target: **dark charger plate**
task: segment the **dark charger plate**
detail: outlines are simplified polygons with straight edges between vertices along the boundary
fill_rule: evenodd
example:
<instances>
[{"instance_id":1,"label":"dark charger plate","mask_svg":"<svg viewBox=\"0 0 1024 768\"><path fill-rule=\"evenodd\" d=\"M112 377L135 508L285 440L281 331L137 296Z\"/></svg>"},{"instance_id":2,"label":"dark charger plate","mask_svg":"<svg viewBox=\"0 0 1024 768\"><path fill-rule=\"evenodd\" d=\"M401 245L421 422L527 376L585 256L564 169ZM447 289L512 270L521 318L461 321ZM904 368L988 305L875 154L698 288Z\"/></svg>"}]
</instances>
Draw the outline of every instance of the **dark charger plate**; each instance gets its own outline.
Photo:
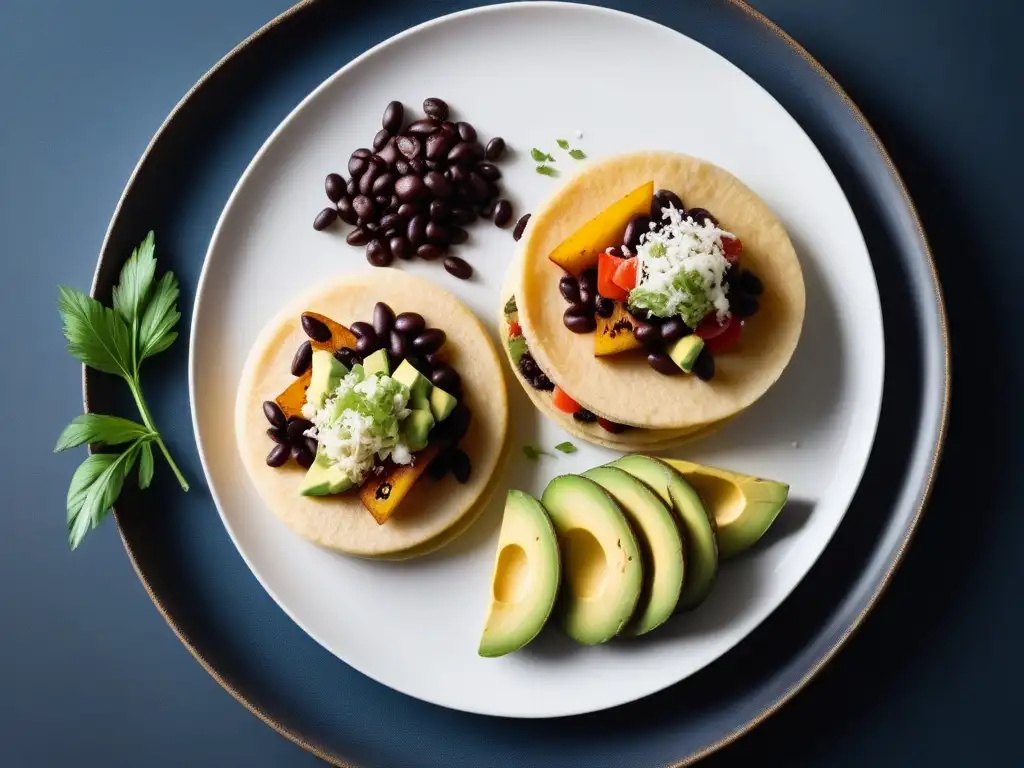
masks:
<instances>
[{"instance_id":1,"label":"dark charger plate","mask_svg":"<svg viewBox=\"0 0 1024 768\"><path fill-rule=\"evenodd\" d=\"M932 259L912 203L884 148L855 106L820 65L773 24L742 3L725 0L684 0L654 5L628 1L609 4L647 17L677 29L730 59L770 91L808 132L832 167L854 209L871 254L882 299L888 359L901 361L887 370L879 431L863 482L837 534L806 579L769 619L724 658L672 688L627 706L580 717L528 721L484 717L442 709L398 694L356 673L306 636L266 595L234 549L209 496L202 487L184 495L165 482L143 496L127 493L116 516L128 553L154 603L192 654L233 696L280 733L318 755L339 765L467 768L682 765L709 753L770 716L826 664L869 612L899 564L930 491L946 425L949 391L949 350L943 303ZM305 2L284 13L234 50L195 86L164 124L140 162L115 213L99 261L92 294L107 301L124 258L150 227L156 230L163 266L174 269L182 284L185 328L203 257L219 213L243 170L270 132L311 89L363 50L414 23L471 5L453 0L444 2L368 4ZM189 408L185 376L153 376L147 387L151 407L191 478L202 477L189 422L179 417ZM102 376L86 374L87 408L100 411L118 407L124 388ZM160 365L181 365L184 350L179 351Z\"/></svg>"}]
</instances>

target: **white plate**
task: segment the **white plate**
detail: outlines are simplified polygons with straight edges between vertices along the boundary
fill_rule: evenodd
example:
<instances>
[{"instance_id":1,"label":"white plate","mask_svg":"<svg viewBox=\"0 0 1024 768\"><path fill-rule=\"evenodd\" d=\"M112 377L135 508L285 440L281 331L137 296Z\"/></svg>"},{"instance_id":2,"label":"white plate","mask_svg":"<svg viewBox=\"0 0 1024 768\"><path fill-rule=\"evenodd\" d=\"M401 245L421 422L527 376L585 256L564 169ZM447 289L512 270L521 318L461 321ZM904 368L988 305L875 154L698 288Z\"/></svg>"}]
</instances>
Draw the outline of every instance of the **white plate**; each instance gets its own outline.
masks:
<instances>
[{"instance_id":1,"label":"white plate","mask_svg":"<svg viewBox=\"0 0 1024 768\"><path fill-rule=\"evenodd\" d=\"M864 470L879 414L883 374L883 339L878 292L864 241L837 181L809 138L772 97L730 62L673 30L618 12L581 6L527 3L473 10L437 20L398 35L349 64L308 96L271 136L240 180L217 225L199 284L191 336L190 385L195 431L208 482L228 532L250 568L274 599L307 633L336 656L385 685L433 703L473 712L516 717L552 717L602 709L643 697L695 673L741 640L787 596L817 559L844 515ZM243 360L259 329L287 300L319 279L344 270L369 270L361 251L345 245L343 232L315 233L311 220L326 202L322 182L329 170L345 174L348 155L375 135L386 102L396 98L417 110L426 96L443 97L487 138L502 134L516 153L501 165L517 217L543 198L558 181L537 175L527 153L533 145L557 154L560 167L574 162L556 150L555 138L565 137L594 157L643 148L667 148L701 156L733 172L765 199L787 226L803 263L808 297L804 334L788 372L766 396L722 432L680 452L688 458L788 481L792 500L764 546L723 567L712 595L697 612L676 617L647 638L578 648L552 628L525 651L495 661L475 654L485 613L503 492L466 536L434 556L403 564L358 561L323 551L295 537L267 510L249 484L234 445L232 406ZM617 454L581 443L578 454L526 461L519 446L528 443L550 449L567 435L534 411L523 393L511 382L513 444L507 484L538 495L553 475L584 470ZM455 291L495 334L496 301L514 245L509 232L480 221L460 251L477 269L474 281L458 282L434 262L402 265Z\"/></svg>"}]
</instances>

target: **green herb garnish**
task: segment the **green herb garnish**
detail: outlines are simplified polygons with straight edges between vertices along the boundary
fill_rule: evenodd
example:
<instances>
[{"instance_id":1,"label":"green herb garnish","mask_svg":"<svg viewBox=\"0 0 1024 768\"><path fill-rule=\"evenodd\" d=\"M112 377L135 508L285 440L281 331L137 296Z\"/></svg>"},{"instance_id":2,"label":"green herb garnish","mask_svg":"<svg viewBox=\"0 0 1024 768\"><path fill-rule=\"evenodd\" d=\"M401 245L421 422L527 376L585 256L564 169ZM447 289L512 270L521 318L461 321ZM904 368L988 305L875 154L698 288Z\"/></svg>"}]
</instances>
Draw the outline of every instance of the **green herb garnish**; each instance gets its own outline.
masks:
<instances>
[{"instance_id":1,"label":"green herb garnish","mask_svg":"<svg viewBox=\"0 0 1024 768\"><path fill-rule=\"evenodd\" d=\"M154 473L152 443L156 444L165 457L183 490L188 491L188 484L171 457L142 396L139 368L144 360L167 349L178 336L174 329L180 318L176 305L180 289L172 273L168 272L154 285L156 267L154 236L151 231L140 246L134 250L122 269L119 283L113 290L113 309L77 290L60 286L58 306L69 353L89 368L122 377L129 386L142 419L142 424L118 417L87 413L76 418L61 434L54 450L58 452L86 444L96 447L129 444L121 453L95 453L87 457L73 475L67 495L67 519L70 548L75 549L89 532L105 519L122 490L124 481L138 460L139 465L138 484L143 490L150 485Z\"/></svg>"},{"instance_id":2,"label":"green herb garnish","mask_svg":"<svg viewBox=\"0 0 1024 768\"><path fill-rule=\"evenodd\" d=\"M577 452L577 448L572 442L566 441L556 445L555 449L563 453L567 454L571 454Z\"/></svg>"},{"instance_id":3,"label":"green herb garnish","mask_svg":"<svg viewBox=\"0 0 1024 768\"><path fill-rule=\"evenodd\" d=\"M539 174L553 177L558 175L557 170L547 165L540 165L536 167L536 172Z\"/></svg>"},{"instance_id":4,"label":"green herb garnish","mask_svg":"<svg viewBox=\"0 0 1024 768\"><path fill-rule=\"evenodd\" d=\"M676 315L681 315L685 323L692 328L696 327L714 306L710 298L706 278L696 270L678 272L672 279L672 291L666 292L651 289L641 285L631 291L629 295L628 304L631 311L644 309L659 317L670 317Z\"/></svg>"},{"instance_id":5,"label":"green herb garnish","mask_svg":"<svg viewBox=\"0 0 1024 768\"><path fill-rule=\"evenodd\" d=\"M586 159L586 155L583 150L578 149L574 149L569 151L569 155L576 160L581 160Z\"/></svg>"},{"instance_id":6,"label":"green herb garnish","mask_svg":"<svg viewBox=\"0 0 1024 768\"><path fill-rule=\"evenodd\" d=\"M561 149L565 150L569 150L570 144L565 138L561 138L556 140L556 142Z\"/></svg>"},{"instance_id":7,"label":"green herb garnish","mask_svg":"<svg viewBox=\"0 0 1024 768\"><path fill-rule=\"evenodd\" d=\"M517 312L517 306L515 297L514 295L509 298L504 306L504 313L507 315Z\"/></svg>"},{"instance_id":8,"label":"green herb garnish","mask_svg":"<svg viewBox=\"0 0 1024 768\"><path fill-rule=\"evenodd\" d=\"M531 445L523 445L523 452L527 459L535 462L541 455L552 455Z\"/></svg>"},{"instance_id":9,"label":"green herb garnish","mask_svg":"<svg viewBox=\"0 0 1024 768\"><path fill-rule=\"evenodd\" d=\"M555 162L555 158L553 156L535 147L531 149L531 156L533 160L539 163L548 162Z\"/></svg>"}]
</instances>

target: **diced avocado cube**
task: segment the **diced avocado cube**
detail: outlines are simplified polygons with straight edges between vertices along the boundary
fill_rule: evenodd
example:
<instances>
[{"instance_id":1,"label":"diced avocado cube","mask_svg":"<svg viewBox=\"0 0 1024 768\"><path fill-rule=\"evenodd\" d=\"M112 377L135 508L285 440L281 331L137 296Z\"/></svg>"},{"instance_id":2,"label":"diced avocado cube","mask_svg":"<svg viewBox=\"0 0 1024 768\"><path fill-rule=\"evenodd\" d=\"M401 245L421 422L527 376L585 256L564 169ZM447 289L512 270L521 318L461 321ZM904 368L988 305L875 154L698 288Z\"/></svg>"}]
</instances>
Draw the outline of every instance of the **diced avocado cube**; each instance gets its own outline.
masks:
<instances>
[{"instance_id":1,"label":"diced avocado cube","mask_svg":"<svg viewBox=\"0 0 1024 768\"><path fill-rule=\"evenodd\" d=\"M379 349L364 359L363 364L364 370L367 377L378 374L383 375L390 375L390 364L387 351L384 349Z\"/></svg>"},{"instance_id":2,"label":"diced avocado cube","mask_svg":"<svg viewBox=\"0 0 1024 768\"><path fill-rule=\"evenodd\" d=\"M456 398L444 390L436 386L432 388L429 399L431 411L436 422L444 421L451 413L454 409L457 403Z\"/></svg>"},{"instance_id":3,"label":"diced avocado cube","mask_svg":"<svg viewBox=\"0 0 1024 768\"><path fill-rule=\"evenodd\" d=\"M409 449L414 452L422 450L427 446L429 433L435 422L434 418L430 410L413 410L402 423L402 432L405 437L405 441Z\"/></svg>"},{"instance_id":4,"label":"diced avocado cube","mask_svg":"<svg viewBox=\"0 0 1024 768\"><path fill-rule=\"evenodd\" d=\"M300 494L306 496L322 496L331 495L343 492L351 488L353 484L349 478L337 465L331 464L328 458L322 453L318 453L316 458L306 474L300 487Z\"/></svg>"},{"instance_id":5,"label":"diced avocado cube","mask_svg":"<svg viewBox=\"0 0 1024 768\"><path fill-rule=\"evenodd\" d=\"M527 342L524 336L516 336L518 337L508 339L507 342L510 357L514 365L518 366L521 358L528 350Z\"/></svg>"},{"instance_id":6,"label":"diced avocado cube","mask_svg":"<svg viewBox=\"0 0 1024 768\"><path fill-rule=\"evenodd\" d=\"M310 384L306 393L306 402L318 409L322 407L326 398L331 391L335 389L342 379L349 371L331 352L324 350L315 350L312 355L312 370Z\"/></svg>"},{"instance_id":7,"label":"diced avocado cube","mask_svg":"<svg viewBox=\"0 0 1024 768\"><path fill-rule=\"evenodd\" d=\"M680 339L671 345L667 350L668 354L681 370L687 373L691 373L696 360L704 346L704 340L695 334L691 334Z\"/></svg>"},{"instance_id":8,"label":"diced avocado cube","mask_svg":"<svg viewBox=\"0 0 1024 768\"><path fill-rule=\"evenodd\" d=\"M430 411L429 395L433 385L428 379L411 365L408 361L404 360L392 374L392 378L406 385L410 391L409 407L414 410L421 410Z\"/></svg>"}]
</instances>

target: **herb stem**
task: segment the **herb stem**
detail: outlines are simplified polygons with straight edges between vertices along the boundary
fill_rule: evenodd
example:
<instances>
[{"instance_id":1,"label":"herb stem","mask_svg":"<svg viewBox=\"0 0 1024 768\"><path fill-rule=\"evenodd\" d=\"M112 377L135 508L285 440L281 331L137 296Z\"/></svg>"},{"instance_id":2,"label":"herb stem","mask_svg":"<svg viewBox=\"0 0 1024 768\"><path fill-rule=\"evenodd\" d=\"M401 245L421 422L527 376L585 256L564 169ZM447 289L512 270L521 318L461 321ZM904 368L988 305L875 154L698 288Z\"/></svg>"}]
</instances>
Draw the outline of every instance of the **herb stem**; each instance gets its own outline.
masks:
<instances>
[{"instance_id":1,"label":"herb stem","mask_svg":"<svg viewBox=\"0 0 1024 768\"><path fill-rule=\"evenodd\" d=\"M189 486L185 478L171 456L169 451L154 423L152 416L142 396L140 384L137 379L128 382L136 404L145 426L152 432L153 438L176 477L182 489L187 492L189 490Z\"/></svg>"}]
</instances>

